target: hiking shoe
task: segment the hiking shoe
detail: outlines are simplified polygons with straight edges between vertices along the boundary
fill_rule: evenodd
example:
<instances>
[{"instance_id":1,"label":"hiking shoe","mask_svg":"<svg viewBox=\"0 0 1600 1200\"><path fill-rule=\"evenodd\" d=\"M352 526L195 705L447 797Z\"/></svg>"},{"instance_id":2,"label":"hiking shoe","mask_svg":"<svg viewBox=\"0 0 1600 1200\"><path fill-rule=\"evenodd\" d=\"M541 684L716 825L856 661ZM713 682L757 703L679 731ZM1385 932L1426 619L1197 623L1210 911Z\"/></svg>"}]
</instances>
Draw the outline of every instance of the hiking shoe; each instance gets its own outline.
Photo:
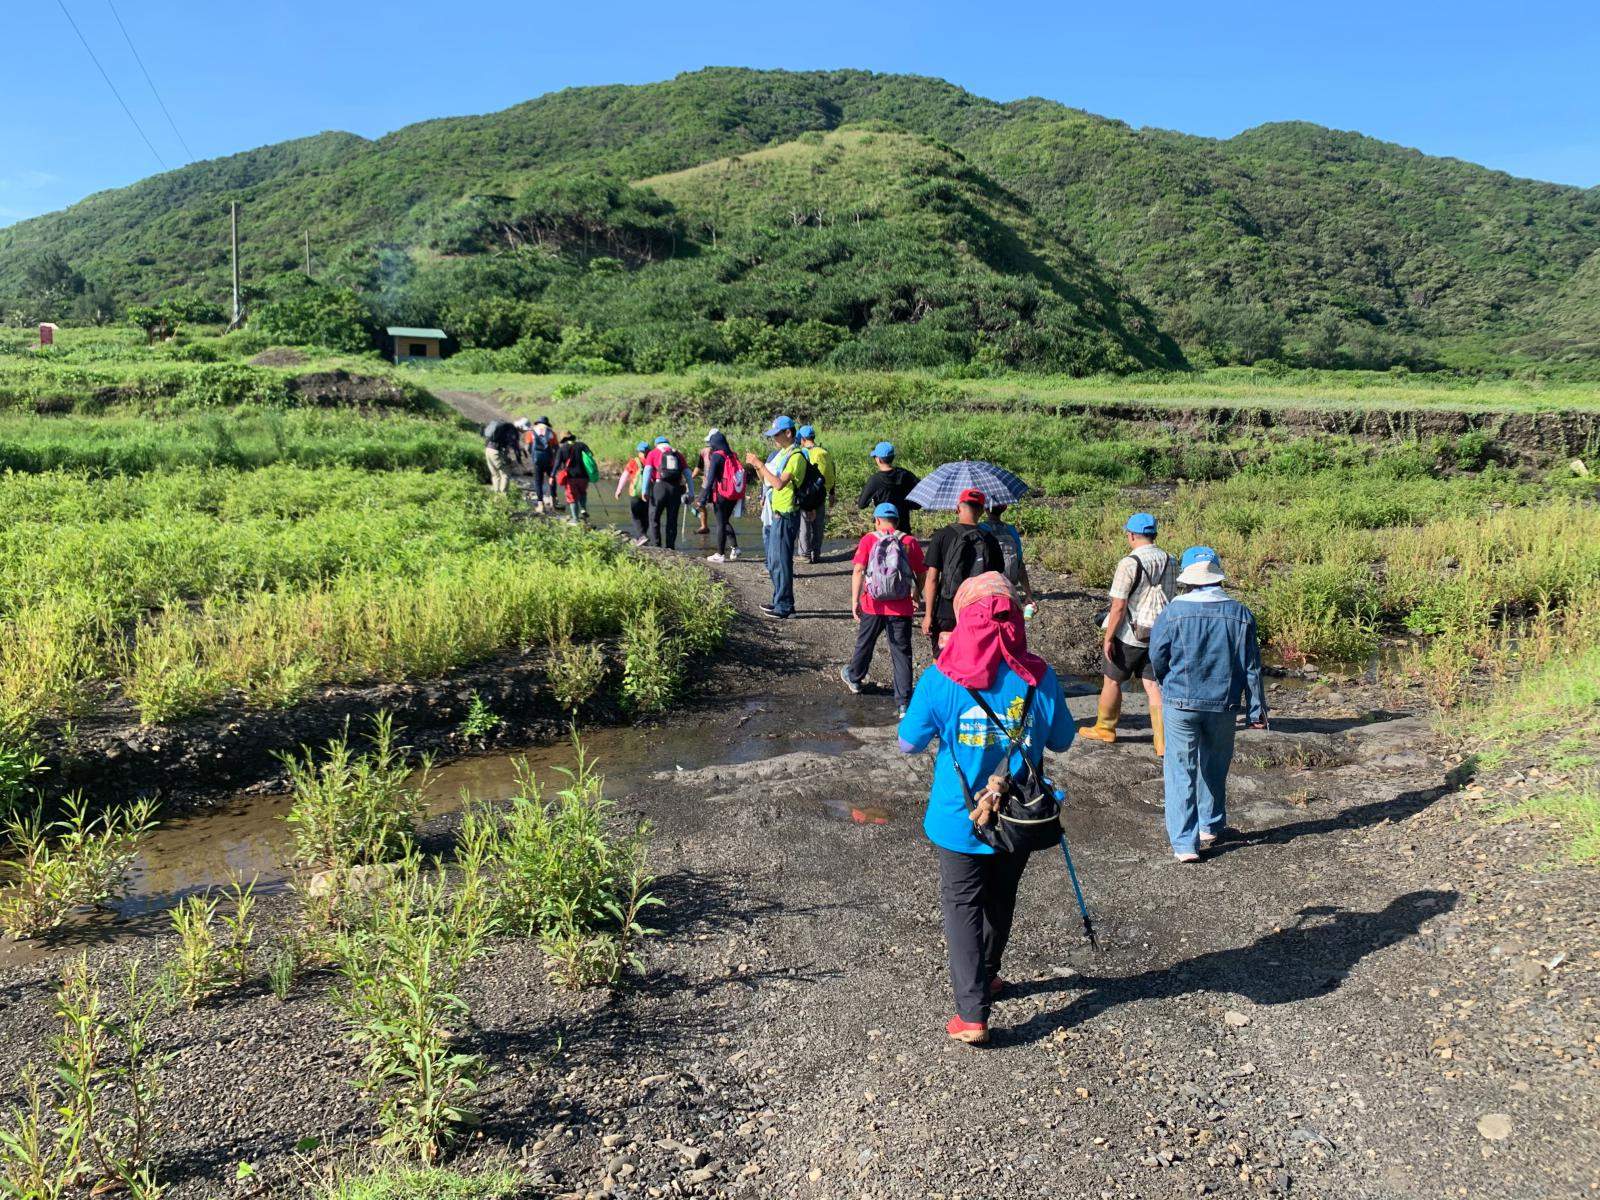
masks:
<instances>
[{"instance_id":1,"label":"hiking shoe","mask_svg":"<svg viewBox=\"0 0 1600 1200\"><path fill-rule=\"evenodd\" d=\"M896 715L897 720L904 720L907 714L907 707L903 705L897 706Z\"/></svg>"},{"instance_id":2,"label":"hiking shoe","mask_svg":"<svg viewBox=\"0 0 1600 1200\"><path fill-rule=\"evenodd\" d=\"M849 673L848 666L842 666L839 670L839 675L842 681L851 693L857 695L861 694L861 687L860 683L852 679Z\"/></svg>"},{"instance_id":3,"label":"hiking shoe","mask_svg":"<svg viewBox=\"0 0 1600 1200\"><path fill-rule=\"evenodd\" d=\"M967 1022L958 1016L953 1018L947 1023L946 1031L951 1038L969 1045L979 1045L989 1042L989 1032L986 1024L981 1022Z\"/></svg>"},{"instance_id":4,"label":"hiking shoe","mask_svg":"<svg viewBox=\"0 0 1600 1200\"><path fill-rule=\"evenodd\" d=\"M768 615L776 615L777 611L773 605L769 603L763 603L758 606L761 612Z\"/></svg>"},{"instance_id":5,"label":"hiking shoe","mask_svg":"<svg viewBox=\"0 0 1600 1200\"><path fill-rule=\"evenodd\" d=\"M706 561L713 563L723 563L726 561L726 557L720 553L714 553L707 556Z\"/></svg>"},{"instance_id":6,"label":"hiking shoe","mask_svg":"<svg viewBox=\"0 0 1600 1200\"><path fill-rule=\"evenodd\" d=\"M769 619L778 620L788 619L791 614L779 612L769 606L762 605L761 610L764 616Z\"/></svg>"},{"instance_id":7,"label":"hiking shoe","mask_svg":"<svg viewBox=\"0 0 1600 1200\"><path fill-rule=\"evenodd\" d=\"M638 537L633 539L633 544L637 547L643 547L648 545L649 541L648 537Z\"/></svg>"},{"instance_id":8,"label":"hiking shoe","mask_svg":"<svg viewBox=\"0 0 1600 1200\"><path fill-rule=\"evenodd\" d=\"M997 976L990 981L989 988L989 992L991 999L999 999L1003 994L1009 985L1007 981L1001 977Z\"/></svg>"},{"instance_id":9,"label":"hiking shoe","mask_svg":"<svg viewBox=\"0 0 1600 1200\"><path fill-rule=\"evenodd\" d=\"M1199 847L1203 850L1210 848L1220 841L1227 840L1233 837L1236 831L1229 827L1224 827L1213 833L1201 833L1198 838Z\"/></svg>"},{"instance_id":10,"label":"hiking shoe","mask_svg":"<svg viewBox=\"0 0 1600 1200\"><path fill-rule=\"evenodd\" d=\"M1178 863L1185 864L1195 863L1200 861L1200 855L1195 852L1191 851L1189 852L1175 852L1175 858Z\"/></svg>"},{"instance_id":11,"label":"hiking shoe","mask_svg":"<svg viewBox=\"0 0 1600 1200\"><path fill-rule=\"evenodd\" d=\"M738 547L733 547L727 556L730 561L737 561L740 557L740 552Z\"/></svg>"},{"instance_id":12,"label":"hiking shoe","mask_svg":"<svg viewBox=\"0 0 1600 1200\"><path fill-rule=\"evenodd\" d=\"M1116 742L1117 738L1115 730L1107 730L1097 725L1081 726L1077 734L1081 738L1098 741L1110 744Z\"/></svg>"}]
</instances>

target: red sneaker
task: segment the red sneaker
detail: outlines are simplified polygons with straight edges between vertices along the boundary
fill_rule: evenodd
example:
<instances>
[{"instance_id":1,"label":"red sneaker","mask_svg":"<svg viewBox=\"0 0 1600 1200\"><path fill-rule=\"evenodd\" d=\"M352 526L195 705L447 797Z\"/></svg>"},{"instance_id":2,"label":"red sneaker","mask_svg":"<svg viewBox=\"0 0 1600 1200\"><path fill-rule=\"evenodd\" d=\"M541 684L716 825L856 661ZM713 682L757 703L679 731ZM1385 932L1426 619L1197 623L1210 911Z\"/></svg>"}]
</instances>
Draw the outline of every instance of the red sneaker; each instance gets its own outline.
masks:
<instances>
[{"instance_id":1,"label":"red sneaker","mask_svg":"<svg viewBox=\"0 0 1600 1200\"><path fill-rule=\"evenodd\" d=\"M958 1016L949 1021L946 1028L949 1037L967 1044L977 1045L986 1043L989 1039L989 1032L986 1024L979 1022L966 1022Z\"/></svg>"}]
</instances>

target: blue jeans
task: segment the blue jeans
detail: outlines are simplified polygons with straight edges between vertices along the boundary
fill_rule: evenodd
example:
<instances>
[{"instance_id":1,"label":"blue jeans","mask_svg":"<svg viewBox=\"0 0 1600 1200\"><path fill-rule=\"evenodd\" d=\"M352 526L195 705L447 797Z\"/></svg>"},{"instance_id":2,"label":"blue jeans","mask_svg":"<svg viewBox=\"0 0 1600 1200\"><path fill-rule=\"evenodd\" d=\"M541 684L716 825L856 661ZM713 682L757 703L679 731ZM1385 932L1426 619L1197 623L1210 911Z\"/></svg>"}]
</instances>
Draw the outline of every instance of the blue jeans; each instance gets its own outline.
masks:
<instances>
[{"instance_id":1,"label":"blue jeans","mask_svg":"<svg viewBox=\"0 0 1600 1200\"><path fill-rule=\"evenodd\" d=\"M1226 825L1226 780L1234 750L1236 713L1179 709L1169 705L1164 706L1166 739L1164 761L1165 811L1168 838L1175 854L1197 852L1199 834L1215 835Z\"/></svg>"},{"instance_id":2,"label":"blue jeans","mask_svg":"<svg viewBox=\"0 0 1600 1200\"><path fill-rule=\"evenodd\" d=\"M794 612L793 560L798 529L798 513L774 513L771 524L764 527L763 534L766 566L772 583L773 592L772 607L780 616L789 616Z\"/></svg>"}]
</instances>

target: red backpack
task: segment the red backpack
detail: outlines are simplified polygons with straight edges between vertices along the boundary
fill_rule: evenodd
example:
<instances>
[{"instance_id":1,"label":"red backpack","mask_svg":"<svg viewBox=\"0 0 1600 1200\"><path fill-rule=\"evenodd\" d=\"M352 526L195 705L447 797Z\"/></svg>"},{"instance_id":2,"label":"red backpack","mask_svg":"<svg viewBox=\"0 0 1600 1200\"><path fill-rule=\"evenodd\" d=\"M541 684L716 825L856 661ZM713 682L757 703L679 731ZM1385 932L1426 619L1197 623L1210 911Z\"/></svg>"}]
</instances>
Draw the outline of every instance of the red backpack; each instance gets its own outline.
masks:
<instances>
[{"instance_id":1,"label":"red backpack","mask_svg":"<svg viewBox=\"0 0 1600 1200\"><path fill-rule=\"evenodd\" d=\"M744 498L746 487L745 468L730 454L718 450L724 460L717 481L715 492L715 499L727 501L738 501Z\"/></svg>"}]
</instances>

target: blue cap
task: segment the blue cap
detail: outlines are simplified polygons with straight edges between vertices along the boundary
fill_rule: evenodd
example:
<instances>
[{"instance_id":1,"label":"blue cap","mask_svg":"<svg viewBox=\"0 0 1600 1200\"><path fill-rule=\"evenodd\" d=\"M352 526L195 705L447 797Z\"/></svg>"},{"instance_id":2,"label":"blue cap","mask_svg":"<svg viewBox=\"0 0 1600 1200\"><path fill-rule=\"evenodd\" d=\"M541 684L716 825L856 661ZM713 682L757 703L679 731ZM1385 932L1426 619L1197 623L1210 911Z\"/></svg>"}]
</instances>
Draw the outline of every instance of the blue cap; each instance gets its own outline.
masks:
<instances>
[{"instance_id":1,"label":"blue cap","mask_svg":"<svg viewBox=\"0 0 1600 1200\"><path fill-rule=\"evenodd\" d=\"M762 436L770 438L783 431L792 431L796 428L793 419L783 414L774 418L770 426Z\"/></svg>"},{"instance_id":2,"label":"blue cap","mask_svg":"<svg viewBox=\"0 0 1600 1200\"><path fill-rule=\"evenodd\" d=\"M641 441L637 445L636 449L640 452L648 452L651 448L650 443Z\"/></svg>"},{"instance_id":3,"label":"blue cap","mask_svg":"<svg viewBox=\"0 0 1600 1200\"><path fill-rule=\"evenodd\" d=\"M654 440L655 444L658 445L669 444L669 438L665 436L657 436Z\"/></svg>"},{"instance_id":4,"label":"blue cap","mask_svg":"<svg viewBox=\"0 0 1600 1200\"><path fill-rule=\"evenodd\" d=\"M895 447L891 442L885 441L881 441L874 446L870 453L870 457L882 459L892 459L895 454Z\"/></svg>"},{"instance_id":5,"label":"blue cap","mask_svg":"<svg viewBox=\"0 0 1600 1200\"><path fill-rule=\"evenodd\" d=\"M898 520L899 510L893 502L881 502L873 510L874 519L883 518L893 520Z\"/></svg>"},{"instance_id":6,"label":"blue cap","mask_svg":"<svg viewBox=\"0 0 1600 1200\"><path fill-rule=\"evenodd\" d=\"M1130 533L1142 536L1154 536L1157 531L1157 522L1153 515L1146 513L1136 513L1129 518L1125 525L1125 530Z\"/></svg>"},{"instance_id":7,"label":"blue cap","mask_svg":"<svg viewBox=\"0 0 1600 1200\"><path fill-rule=\"evenodd\" d=\"M808 424L800 427L797 432L797 436L802 439L814 439L815 435L815 431L814 427Z\"/></svg>"}]
</instances>

